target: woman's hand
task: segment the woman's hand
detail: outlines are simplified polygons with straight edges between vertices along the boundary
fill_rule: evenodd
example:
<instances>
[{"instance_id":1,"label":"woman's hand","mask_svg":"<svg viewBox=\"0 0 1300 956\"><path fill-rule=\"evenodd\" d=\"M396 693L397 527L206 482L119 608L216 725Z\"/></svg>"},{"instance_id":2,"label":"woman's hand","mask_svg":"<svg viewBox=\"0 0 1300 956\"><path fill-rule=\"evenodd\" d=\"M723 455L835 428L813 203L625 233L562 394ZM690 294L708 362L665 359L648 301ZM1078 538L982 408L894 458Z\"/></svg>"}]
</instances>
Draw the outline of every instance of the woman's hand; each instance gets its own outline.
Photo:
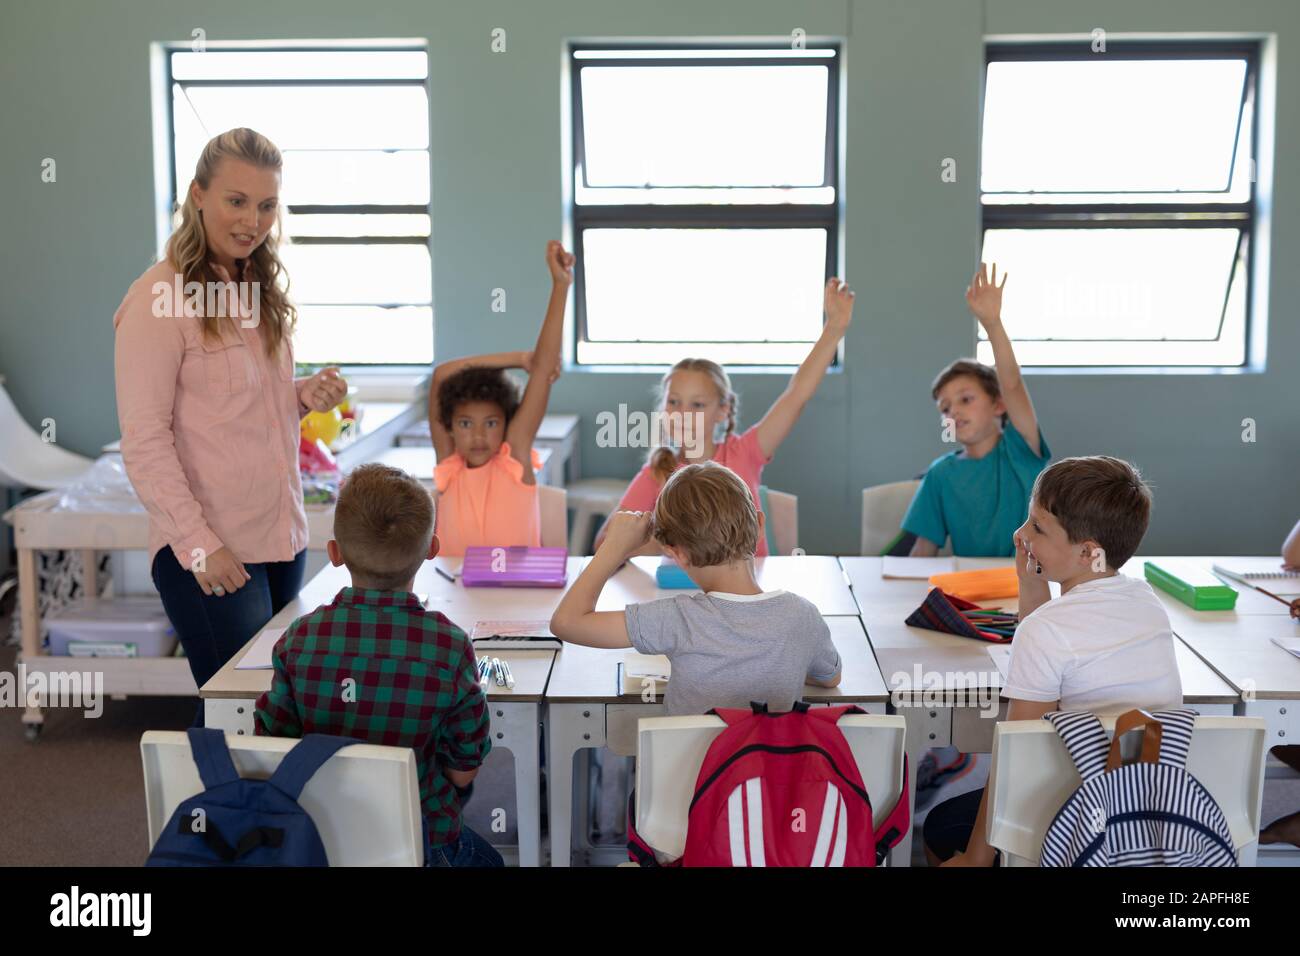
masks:
<instances>
[{"instance_id":1,"label":"woman's hand","mask_svg":"<svg viewBox=\"0 0 1300 956\"><path fill-rule=\"evenodd\" d=\"M251 579L244 566L227 548L223 546L205 558L202 571L192 565L191 569L205 595L221 597L236 591Z\"/></svg>"},{"instance_id":2,"label":"woman's hand","mask_svg":"<svg viewBox=\"0 0 1300 956\"><path fill-rule=\"evenodd\" d=\"M341 377L339 367L329 367L323 369L304 381L299 388L298 396L304 406L315 412L327 412L334 408L346 397L348 388L346 380Z\"/></svg>"}]
</instances>

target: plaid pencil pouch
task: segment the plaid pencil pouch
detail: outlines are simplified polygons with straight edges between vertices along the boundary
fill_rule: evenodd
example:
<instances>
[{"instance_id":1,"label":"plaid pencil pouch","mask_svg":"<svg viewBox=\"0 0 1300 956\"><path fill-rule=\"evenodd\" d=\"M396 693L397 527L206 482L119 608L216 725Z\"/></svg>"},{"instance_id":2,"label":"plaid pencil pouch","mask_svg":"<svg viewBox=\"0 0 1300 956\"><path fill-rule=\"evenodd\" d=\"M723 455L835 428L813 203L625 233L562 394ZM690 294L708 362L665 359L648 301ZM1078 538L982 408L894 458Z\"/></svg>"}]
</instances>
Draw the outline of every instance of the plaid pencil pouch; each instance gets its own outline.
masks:
<instances>
[{"instance_id":1,"label":"plaid pencil pouch","mask_svg":"<svg viewBox=\"0 0 1300 956\"><path fill-rule=\"evenodd\" d=\"M928 593L925 600L905 621L906 625L924 628L995 643L1008 643L1012 641L1016 625L1014 615L1006 614L970 613L983 611L978 604L947 593L935 586Z\"/></svg>"}]
</instances>

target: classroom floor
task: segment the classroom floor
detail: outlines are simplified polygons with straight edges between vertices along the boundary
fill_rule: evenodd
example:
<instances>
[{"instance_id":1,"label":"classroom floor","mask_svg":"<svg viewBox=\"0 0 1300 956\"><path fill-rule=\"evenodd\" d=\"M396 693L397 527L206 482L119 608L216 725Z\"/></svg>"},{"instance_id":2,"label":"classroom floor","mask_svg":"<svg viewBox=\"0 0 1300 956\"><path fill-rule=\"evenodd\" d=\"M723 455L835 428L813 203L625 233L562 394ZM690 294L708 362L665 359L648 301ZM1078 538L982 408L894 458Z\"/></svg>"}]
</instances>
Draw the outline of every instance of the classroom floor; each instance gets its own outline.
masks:
<instances>
[{"instance_id":1,"label":"classroom floor","mask_svg":"<svg viewBox=\"0 0 1300 956\"><path fill-rule=\"evenodd\" d=\"M194 715L193 699L139 697L123 701L107 700L101 718L86 720L79 711L49 710L39 743L26 742L19 708L0 708L0 866L139 866L148 853L139 739L146 729L186 729ZM493 752L476 781L474 794L465 812L465 822L493 842L512 843L515 839L512 757L505 751ZM1262 817L1265 824L1300 807L1300 777L1267 780ZM620 801L612 791L622 792L617 773L601 774L597 806L611 807ZM15 672L16 647L0 645L0 671ZM604 811L596 823L599 829L620 830L612 811ZM504 808L505 832L492 832L493 811ZM9 619L0 615L0 636L9 633Z\"/></svg>"}]
</instances>

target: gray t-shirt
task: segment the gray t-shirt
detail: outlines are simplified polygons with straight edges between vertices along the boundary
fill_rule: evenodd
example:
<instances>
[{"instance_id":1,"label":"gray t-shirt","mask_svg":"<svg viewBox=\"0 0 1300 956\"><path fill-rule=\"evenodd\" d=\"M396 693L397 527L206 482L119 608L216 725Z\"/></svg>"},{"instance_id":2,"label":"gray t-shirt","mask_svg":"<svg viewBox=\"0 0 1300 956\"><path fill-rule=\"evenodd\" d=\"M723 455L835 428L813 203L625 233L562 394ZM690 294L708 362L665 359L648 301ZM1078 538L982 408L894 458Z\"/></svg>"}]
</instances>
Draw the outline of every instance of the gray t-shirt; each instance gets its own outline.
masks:
<instances>
[{"instance_id":1,"label":"gray t-shirt","mask_svg":"<svg viewBox=\"0 0 1300 956\"><path fill-rule=\"evenodd\" d=\"M772 711L788 711L800 697L807 677L830 681L840 672L840 660L827 626L814 604L797 595L780 590L754 595L741 595L718 592L684 594L626 607L626 626L633 648L644 654L666 654L672 666L665 697L665 708L668 715L701 714L715 707L748 707L751 701L765 701Z\"/></svg>"}]
</instances>

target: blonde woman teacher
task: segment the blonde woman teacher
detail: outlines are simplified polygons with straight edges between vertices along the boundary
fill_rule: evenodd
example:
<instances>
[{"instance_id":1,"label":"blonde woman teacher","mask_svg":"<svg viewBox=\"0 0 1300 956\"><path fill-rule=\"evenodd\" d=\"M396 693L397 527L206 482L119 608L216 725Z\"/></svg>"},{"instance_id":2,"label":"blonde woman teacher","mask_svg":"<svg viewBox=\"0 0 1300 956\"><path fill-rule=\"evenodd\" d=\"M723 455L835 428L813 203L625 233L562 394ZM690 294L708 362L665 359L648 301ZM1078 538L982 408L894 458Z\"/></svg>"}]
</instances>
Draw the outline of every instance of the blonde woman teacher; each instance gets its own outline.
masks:
<instances>
[{"instance_id":1,"label":"blonde woman teacher","mask_svg":"<svg viewBox=\"0 0 1300 956\"><path fill-rule=\"evenodd\" d=\"M204 148L164 257L132 284L114 317L116 394L125 469L149 516L149 549L153 581L187 655L196 686L201 687L301 589L308 533L298 463L300 417L333 408L346 395L346 384L333 367L306 379L295 379L291 338L297 314L287 295L288 280L279 258L281 153L267 138L243 127L216 136Z\"/></svg>"}]
</instances>

